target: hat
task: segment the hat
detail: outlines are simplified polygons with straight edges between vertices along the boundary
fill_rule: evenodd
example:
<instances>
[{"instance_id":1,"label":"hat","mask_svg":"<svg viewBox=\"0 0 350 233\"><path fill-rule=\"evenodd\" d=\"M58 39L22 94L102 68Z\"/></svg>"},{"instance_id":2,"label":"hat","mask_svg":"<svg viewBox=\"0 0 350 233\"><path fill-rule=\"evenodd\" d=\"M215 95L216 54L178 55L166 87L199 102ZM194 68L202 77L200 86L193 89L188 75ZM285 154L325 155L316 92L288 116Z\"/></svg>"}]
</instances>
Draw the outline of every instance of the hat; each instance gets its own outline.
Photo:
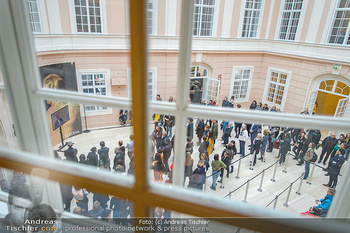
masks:
<instances>
[{"instance_id":1,"label":"hat","mask_svg":"<svg viewBox=\"0 0 350 233\"><path fill-rule=\"evenodd\" d=\"M69 146L73 146L74 143L71 141L70 141L66 144Z\"/></svg>"}]
</instances>

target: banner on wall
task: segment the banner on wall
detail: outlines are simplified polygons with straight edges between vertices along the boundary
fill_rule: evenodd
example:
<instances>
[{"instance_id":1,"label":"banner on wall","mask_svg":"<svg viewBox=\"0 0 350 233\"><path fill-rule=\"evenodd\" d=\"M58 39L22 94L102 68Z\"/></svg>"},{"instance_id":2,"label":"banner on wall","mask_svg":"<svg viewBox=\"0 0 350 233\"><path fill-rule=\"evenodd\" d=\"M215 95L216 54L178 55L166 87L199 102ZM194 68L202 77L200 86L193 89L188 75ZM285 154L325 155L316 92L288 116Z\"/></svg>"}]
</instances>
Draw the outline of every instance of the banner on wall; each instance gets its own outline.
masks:
<instances>
[{"instance_id":1,"label":"banner on wall","mask_svg":"<svg viewBox=\"0 0 350 233\"><path fill-rule=\"evenodd\" d=\"M82 133L82 126L81 119L80 108L79 104L67 103L54 100L46 100L47 118L51 136L52 145L54 146L60 144L61 140L59 127L56 127L58 122L53 122L54 120L57 121L57 113L61 109L68 109L67 115L69 116L61 127L64 140L74 136ZM53 64L39 67L42 80L42 86L45 88L60 89L72 91L78 91L76 73L75 67L75 63L61 63L57 64ZM55 118L52 117L54 114Z\"/></svg>"}]
</instances>

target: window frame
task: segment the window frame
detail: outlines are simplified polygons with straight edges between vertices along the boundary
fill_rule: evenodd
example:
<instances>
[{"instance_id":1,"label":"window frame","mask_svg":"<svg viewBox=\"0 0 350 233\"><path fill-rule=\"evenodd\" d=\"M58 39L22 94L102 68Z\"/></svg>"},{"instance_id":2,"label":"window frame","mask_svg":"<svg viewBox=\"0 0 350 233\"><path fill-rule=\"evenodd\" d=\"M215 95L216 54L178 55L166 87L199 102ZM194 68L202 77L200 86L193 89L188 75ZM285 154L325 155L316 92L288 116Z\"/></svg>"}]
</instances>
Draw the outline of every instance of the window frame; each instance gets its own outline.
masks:
<instances>
[{"instance_id":1,"label":"window frame","mask_svg":"<svg viewBox=\"0 0 350 233\"><path fill-rule=\"evenodd\" d=\"M282 69L273 67L268 67L268 71L267 73L264 91L263 101L269 105L269 107L274 106L279 107L283 112L285 105L286 101L289 87L292 74L292 71ZM271 74L272 72L285 73L287 76L287 78L282 98L281 105L268 101L268 91L270 82Z\"/></svg>"},{"instance_id":2,"label":"window frame","mask_svg":"<svg viewBox=\"0 0 350 233\"><path fill-rule=\"evenodd\" d=\"M39 22L37 22L39 25L39 29L41 30L37 31L33 31L33 27L32 26L33 22L31 21L32 17L28 17L30 18L30 23L32 31L32 33L37 34L41 34L43 30L41 20L40 8L39 4L39 0L26 0L26 3L29 4L29 2L35 2L35 3L37 6L38 12L36 12L38 15ZM33 14L33 12L29 11L29 6L28 8L28 12L29 14Z\"/></svg>"},{"instance_id":3,"label":"window frame","mask_svg":"<svg viewBox=\"0 0 350 233\"><path fill-rule=\"evenodd\" d=\"M203 2L205 0L200 0L201 2L200 4L196 4L195 2L194 11L196 8L197 7L195 6L200 7L200 21L198 29L196 34L194 33L195 31L194 24L193 22L193 36L196 37L212 37L215 35L214 30L216 28L214 28L216 16L216 9L218 8L217 5L219 0L213 0L214 2L214 4L212 6L206 5L204 7ZM211 35L201 35L202 25L202 23L203 7L212 8L213 8L211 27ZM193 20L194 22L194 19Z\"/></svg>"},{"instance_id":4,"label":"window frame","mask_svg":"<svg viewBox=\"0 0 350 233\"><path fill-rule=\"evenodd\" d=\"M156 99L156 95L158 94L157 83L158 79L157 74L158 67L147 67L147 72L152 72L154 75L152 81L152 85L153 89L152 91L154 94L151 99L148 100L152 101L155 101ZM127 81L128 85L127 86L128 94L128 98L131 98L132 96L132 90L131 86L132 76L131 68L127 68ZM147 92L148 94L148 90L147 88ZM148 84L148 82L146 83ZM148 87L148 85L146 86ZM148 76L147 77L148 79Z\"/></svg>"},{"instance_id":5,"label":"window frame","mask_svg":"<svg viewBox=\"0 0 350 233\"><path fill-rule=\"evenodd\" d=\"M300 15L298 21L297 30L296 28L295 36L294 40L286 39L280 39L281 28L283 17L283 13L285 12L284 7L286 3L287 0L284 0L284 3L282 4L281 5L279 18L278 25L278 30L276 30L276 38L277 40L286 41L299 41L301 30L299 27L303 24L304 14L307 4L307 0L303 0L302 5L302 7L300 11ZM287 10L290 12L296 12L293 10ZM290 35L290 32L288 35L286 32L286 37ZM290 27L287 27L287 32L289 28ZM290 17L288 21L289 23L290 21ZM294 2L296 0L293 0L293 4Z\"/></svg>"},{"instance_id":6,"label":"window frame","mask_svg":"<svg viewBox=\"0 0 350 233\"><path fill-rule=\"evenodd\" d=\"M256 34L254 37L246 36L242 36L244 23L246 8L246 1L248 0L245 0L242 6L241 13L242 11L242 16L240 20L240 26L239 37L241 38L252 39L259 38L260 34L261 24L261 18L263 14L264 4L265 6L265 1L263 0L261 0L261 7L259 10L259 16L258 23L257 27ZM258 10L251 8L247 9L253 12ZM253 0L255 1L257 0Z\"/></svg>"},{"instance_id":7,"label":"window frame","mask_svg":"<svg viewBox=\"0 0 350 233\"><path fill-rule=\"evenodd\" d=\"M153 15L152 29L152 33L148 33L148 35L155 35L159 34L157 32L158 28L157 27L158 23L157 25L158 13L158 0L146 0L148 1L152 1L153 3L152 15ZM147 6L147 8L147 13L149 10ZM148 30L148 24L147 26L147 32ZM148 18L147 19L148 21Z\"/></svg>"},{"instance_id":8,"label":"window frame","mask_svg":"<svg viewBox=\"0 0 350 233\"><path fill-rule=\"evenodd\" d=\"M104 178L117 177L102 172L97 178L96 171L88 173L89 168L74 169L74 165L47 158L53 155L48 133L48 126L42 123L45 119L45 114L43 99L48 98L77 101L82 103L95 104L105 104L112 107L130 106L131 102L122 98L101 96L93 97L79 93L60 90L48 90L40 87L39 76L35 57L33 41L28 25L23 23L30 17L19 13L17 18L11 16L10 12L25 13L25 8L22 1L5 0L0 2L0 18L4 23L0 25L0 30L8 32L0 34L1 49L5 51L6 57L1 60L4 70L6 92L10 100L12 112L17 113L14 117L20 133L20 143L23 151L17 151L0 148L0 164L4 167L11 169L19 169L29 174L32 168L39 167L50 171L49 179L72 185L79 185L123 198L127 198L134 202L135 217L149 217L151 207L158 206L191 215L202 217L214 216L219 217L268 217L254 219L255 224L251 224L251 219L233 220L222 218L216 218L219 222L260 231L295 231L311 232L344 229L349 227L341 222L333 222L322 221L315 225L313 222L298 225L278 220L279 217L287 217L291 215L237 202L227 200L211 195L174 187L170 189L166 186L149 183L147 179L146 157L143 152L147 150L147 144L146 140L148 124L143 114L147 114L147 105L145 76L147 71L146 33L145 18L145 5L143 1L131 0L131 52L133 72L132 85L134 90L133 106L135 130L135 181L133 186L129 185L130 179L120 177L108 180ZM343 129L345 125L350 125L350 119L340 119L335 122L329 120L333 118L319 118L311 116L298 116L291 114L286 114L282 117L273 113L259 112L253 114L248 110L241 110L213 108L209 112L205 106L192 106L188 109L188 91L183 94L184 90L180 88L188 86L187 76L189 72L191 52L192 21L193 1L184 0L182 6L182 28L180 50L177 96L176 105L166 104L162 105L150 103L150 111L161 110L165 113L176 114L177 123L184 126L178 128L176 140L176 150L184 151L185 121L188 115L195 115L223 119L243 121L247 120L251 122L305 127ZM347 196L349 187L342 186L343 190L335 200L329 212L329 217L340 216L339 211L346 211L340 207L344 202L349 203ZM174 184L183 185L184 156L175 156ZM54 199L60 199L60 195L56 195ZM346 173L344 179L350 175ZM336 216L333 211L338 211Z\"/></svg>"},{"instance_id":9,"label":"window frame","mask_svg":"<svg viewBox=\"0 0 350 233\"><path fill-rule=\"evenodd\" d=\"M235 72L238 70L250 70L250 74L248 82L246 97L247 98L237 99L235 96L235 103L241 103L249 101L252 82L254 75L254 65L250 66L233 66L232 68L232 72L230 86L230 91L228 97L230 98L233 94L235 78Z\"/></svg>"},{"instance_id":10,"label":"window frame","mask_svg":"<svg viewBox=\"0 0 350 233\"><path fill-rule=\"evenodd\" d=\"M82 93L84 88L82 85L82 75L87 74L103 74L105 75L105 79L106 95L104 96L111 96L111 84L110 73L110 69L77 69L76 72L77 73L78 89L79 92ZM103 115L112 114L113 110L112 108L108 107L104 110L98 110L86 111L85 109L86 116L90 116ZM81 116L84 116L84 108L82 104L81 103L80 108Z\"/></svg>"},{"instance_id":11,"label":"window frame","mask_svg":"<svg viewBox=\"0 0 350 233\"><path fill-rule=\"evenodd\" d=\"M78 29L76 12L75 7L75 0L72 0L71 5L72 3L72 12L74 23L74 25L72 25L74 28L73 32L80 34L97 34L97 35L106 33L104 32L104 23L105 20L104 15L105 15L104 12L103 1L105 0L99 0L99 4L100 4L99 8L100 8L101 32L91 32L91 28L90 19L88 0L80 0L82 1L86 1L87 12L88 28L89 31L87 32L79 32ZM96 23L95 25L97 25Z\"/></svg>"},{"instance_id":12,"label":"window frame","mask_svg":"<svg viewBox=\"0 0 350 233\"><path fill-rule=\"evenodd\" d=\"M347 31L344 37L344 39L343 43L339 44L340 43L331 43L330 40L332 35L331 34L334 26L335 18L337 14L337 10L338 11L341 9L349 9L348 11L350 11L350 5L348 8L340 8L338 7L340 3L341 0L339 0L336 3L335 7L334 5L334 11L332 15L332 19L330 24L328 33L326 39L326 44L328 44L334 46L350 46L350 44L346 44L347 39L348 40L350 41L350 16L349 19L349 23L347 27Z\"/></svg>"}]
</instances>

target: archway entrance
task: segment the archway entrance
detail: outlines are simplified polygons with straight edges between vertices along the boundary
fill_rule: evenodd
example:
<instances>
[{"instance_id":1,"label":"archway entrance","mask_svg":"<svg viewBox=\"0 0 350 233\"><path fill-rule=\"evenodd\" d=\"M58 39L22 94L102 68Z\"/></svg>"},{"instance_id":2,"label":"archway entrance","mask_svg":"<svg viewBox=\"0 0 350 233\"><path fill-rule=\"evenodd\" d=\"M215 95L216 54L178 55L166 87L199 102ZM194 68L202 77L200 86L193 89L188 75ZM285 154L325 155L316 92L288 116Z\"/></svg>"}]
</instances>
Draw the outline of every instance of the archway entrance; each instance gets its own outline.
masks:
<instances>
[{"instance_id":1,"label":"archway entrance","mask_svg":"<svg viewBox=\"0 0 350 233\"><path fill-rule=\"evenodd\" d=\"M332 79L325 80L321 81L320 80L317 90L311 92L310 95L308 107L310 112L312 110L313 114L318 115L325 115L339 117L343 117L348 115L347 111L348 109L349 101L350 87L341 81Z\"/></svg>"},{"instance_id":2,"label":"archway entrance","mask_svg":"<svg viewBox=\"0 0 350 233\"><path fill-rule=\"evenodd\" d=\"M212 78L211 79L209 74L208 69L202 66L193 66L191 67L190 76L190 98L192 103L201 103L203 99L207 105L208 104L210 100L215 100L217 101L219 96L220 80L217 80Z\"/></svg>"}]
</instances>

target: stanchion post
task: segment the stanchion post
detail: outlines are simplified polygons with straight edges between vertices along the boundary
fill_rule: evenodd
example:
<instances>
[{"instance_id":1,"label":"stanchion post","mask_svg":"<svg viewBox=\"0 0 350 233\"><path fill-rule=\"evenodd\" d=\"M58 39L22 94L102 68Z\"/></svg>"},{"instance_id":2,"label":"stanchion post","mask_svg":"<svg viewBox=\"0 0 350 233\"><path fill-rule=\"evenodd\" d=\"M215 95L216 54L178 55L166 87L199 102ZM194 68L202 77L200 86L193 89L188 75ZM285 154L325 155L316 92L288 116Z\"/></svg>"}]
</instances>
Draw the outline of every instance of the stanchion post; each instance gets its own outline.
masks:
<instances>
[{"instance_id":1,"label":"stanchion post","mask_svg":"<svg viewBox=\"0 0 350 233\"><path fill-rule=\"evenodd\" d=\"M229 196L229 200L231 200L232 193L230 192Z\"/></svg>"},{"instance_id":2,"label":"stanchion post","mask_svg":"<svg viewBox=\"0 0 350 233\"><path fill-rule=\"evenodd\" d=\"M303 180L303 176L304 172L300 178L300 181L298 189L296 193L297 195L301 195L301 193L300 192Z\"/></svg>"},{"instance_id":3,"label":"stanchion post","mask_svg":"<svg viewBox=\"0 0 350 233\"><path fill-rule=\"evenodd\" d=\"M287 156L286 160L284 170L282 170L282 172L287 173L287 167L289 160L290 155L289 157L287 153L286 155Z\"/></svg>"},{"instance_id":4,"label":"stanchion post","mask_svg":"<svg viewBox=\"0 0 350 233\"><path fill-rule=\"evenodd\" d=\"M311 173L307 182L307 184L311 185L311 181L316 165L316 163L312 164L314 165L312 169Z\"/></svg>"},{"instance_id":5,"label":"stanchion post","mask_svg":"<svg viewBox=\"0 0 350 233\"><path fill-rule=\"evenodd\" d=\"M242 158L241 160L240 158L239 163L237 171L237 174L235 178L239 179L240 178L239 175L241 164Z\"/></svg>"},{"instance_id":6,"label":"stanchion post","mask_svg":"<svg viewBox=\"0 0 350 233\"><path fill-rule=\"evenodd\" d=\"M280 196L276 195L276 197L274 203L273 209L275 210L277 204L278 198Z\"/></svg>"},{"instance_id":7,"label":"stanchion post","mask_svg":"<svg viewBox=\"0 0 350 233\"><path fill-rule=\"evenodd\" d=\"M288 203L291 192L291 191L293 184L294 183L291 183L289 189L288 194L286 200L286 201L283 205L286 207L288 207Z\"/></svg>"},{"instance_id":8,"label":"stanchion post","mask_svg":"<svg viewBox=\"0 0 350 233\"><path fill-rule=\"evenodd\" d=\"M277 169L278 162L276 162L274 171L273 176L271 180L271 181L275 182L275 177Z\"/></svg>"},{"instance_id":9,"label":"stanchion post","mask_svg":"<svg viewBox=\"0 0 350 233\"><path fill-rule=\"evenodd\" d=\"M261 180L259 188L257 190L260 192L262 192L262 186L264 177L265 169L263 169L262 176L261 175Z\"/></svg>"},{"instance_id":10,"label":"stanchion post","mask_svg":"<svg viewBox=\"0 0 350 233\"><path fill-rule=\"evenodd\" d=\"M245 203L247 203L247 197L249 188L249 184L251 180L249 179L247 183L247 185L244 199L242 202Z\"/></svg>"},{"instance_id":11,"label":"stanchion post","mask_svg":"<svg viewBox=\"0 0 350 233\"><path fill-rule=\"evenodd\" d=\"M206 176L203 188L203 192L205 192L206 188L207 181L207 177Z\"/></svg>"},{"instance_id":12,"label":"stanchion post","mask_svg":"<svg viewBox=\"0 0 350 233\"><path fill-rule=\"evenodd\" d=\"M223 175L221 181L221 183L220 188L223 189L224 189L224 176L225 170L223 169L222 171ZM227 171L227 170L226 169L226 171Z\"/></svg>"}]
</instances>

